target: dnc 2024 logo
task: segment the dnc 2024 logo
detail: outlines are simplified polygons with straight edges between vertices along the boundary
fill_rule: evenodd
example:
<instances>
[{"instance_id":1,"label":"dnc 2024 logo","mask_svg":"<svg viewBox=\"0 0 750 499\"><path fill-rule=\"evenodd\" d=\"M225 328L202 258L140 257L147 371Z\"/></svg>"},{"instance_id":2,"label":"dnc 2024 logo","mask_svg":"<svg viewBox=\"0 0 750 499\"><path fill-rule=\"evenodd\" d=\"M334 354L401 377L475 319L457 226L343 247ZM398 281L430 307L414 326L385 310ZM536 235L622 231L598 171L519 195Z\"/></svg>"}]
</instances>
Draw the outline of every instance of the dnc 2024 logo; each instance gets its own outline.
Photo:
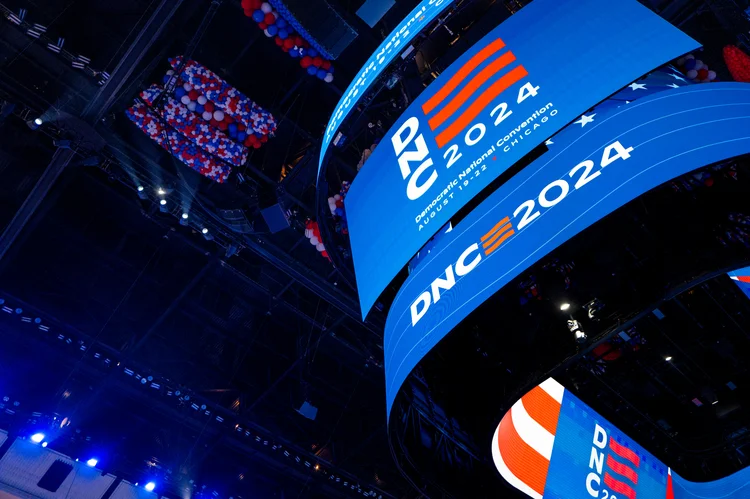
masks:
<instances>
[{"instance_id":1,"label":"dnc 2024 logo","mask_svg":"<svg viewBox=\"0 0 750 499\"><path fill-rule=\"evenodd\" d=\"M592 498L601 499L636 499L636 493L635 488L638 483L638 469L640 465L640 457L632 450L620 444L608 435L606 430L596 423L592 444L589 462L589 472L585 481L585 486L588 493Z\"/></svg>"},{"instance_id":2,"label":"dnc 2024 logo","mask_svg":"<svg viewBox=\"0 0 750 499\"><path fill-rule=\"evenodd\" d=\"M597 169L595 162L590 159L581 162L575 166L564 176L549 183L540 189L537 197L524 201L514 210L512 216L505 216L497 222L476 242L467 247L460 255L454 264L447 267L442 275L432 281L429 288L420 294L410 307L412 327L416 325L425 315L431 306L439 301L442 293L449 291L456 283L456 278L466 276L476 268L484 258L488 258L513 236L525 230L532 222L563 201L574 192L580 190L606 172L605 168L619 160L628 160L635 148L623 146L618 140L604 147Z\"/></svg>"},{"instance_id":3,"label":"dnc 2024 logo","mask_svg":"<svg viewBox=\"0 0 750 499\"><path fill-rule=\"evenodd\" d=\"M409 200L417 200L431 188L439 177L424 133L420 132L421 121L426 120L432 142L441 150L455 139L460 138L443 151L444 168L450 168L464 155L463 149L472 147L480 143L487 133L488 127L497 127L514 113L507 101L496 104L489 112L489 119L482 118L474 123L498 97L511 87L528 76L528 71L520 64L510 68L517 59L510 50L500 53L506 46L499 37L487 45L470 59L421 106L423 117L412 116L405 121L391 139L402 177L407 181L406 192ZM551 103L537 110L491 146L492 153L497 148L505 148L506 152L549 118L543 114L554 116L557 112ZM537 96L540 88L527 81L519 88L514 104L520 104L530 98ZM479 71L480 66L495 57Z\"/></svg>"}]
</instances>

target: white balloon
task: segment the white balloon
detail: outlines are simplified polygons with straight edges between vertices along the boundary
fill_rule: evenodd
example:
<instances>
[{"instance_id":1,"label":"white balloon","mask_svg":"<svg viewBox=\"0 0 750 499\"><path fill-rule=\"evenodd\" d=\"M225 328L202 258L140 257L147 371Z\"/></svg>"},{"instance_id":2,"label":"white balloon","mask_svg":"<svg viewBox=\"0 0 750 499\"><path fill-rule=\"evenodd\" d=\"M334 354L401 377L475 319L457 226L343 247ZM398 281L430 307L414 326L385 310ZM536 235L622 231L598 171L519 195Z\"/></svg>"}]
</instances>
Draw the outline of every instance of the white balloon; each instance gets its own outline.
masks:
<instances>
[{"instance_id":1,"label":"white balloon","mask_svg":"<svg viewBox=\"0 0 750 499\"><path fill-rule=\"evenodd\" d=\"M174 70L169 70L165 73L170 76L174 75Z\"/></svg>"},{"instance_id":2,"label":"white balloon","mask_svg":"<svg viewBox=\"0 0 750 499\"><path fill-rule=\"evenodd\" d=\"M267 2L263 2L261 5L261 9L265 15L266 14L273 12L271 11L273 10L271 5Z\"/></svg>"},{"instance_id":3,"label":"white balloon","mask_svg":"<svg viewBox=\"0 0 750 499\"><path fill-rule=\"evenodd\" d=\"M332 196L328 198L328 203L331 204L335 204L335 198Z\"/></svg>"},{"instance_id":4,"label":"white balloon","mask_svg":"<svg viewBox=\"0 0 750 499\"><path fill-rule=\"evenodd\" d=\"M212 113L208 111L204 111L202 115L202 118L207 121L210 121L212 118Z\"/></svg>"},{"instance_id":5,"label":"white balloon","mask_svg":"<svg viewBox=\"0 0 750 499\"><path fill-rule=\"evenodd\" d=\"M332 82L334 78L332 73L329 73L325 76L324 81L328 83Z\"/></svg>"},{"instance_id":6,"label":"white balloon","mask_svg":"<svg viewBox=\"0 0 750 499\"><path fill-rule=\"evenodd\" d=\"M271 37L275 36L273 35L266 29L265 28L264 33L265 35L270 38Z\"/></svg>"},{"instance_id":7,"label":"white balloon","mask_svg":"<svg viewBox=\"0 0 750 499\"><path fill-rule=\"evenodd\" d=\"M697 70L704 68L705 64L700 60L696 60L694 69Z\"/></svg>"},{"instance_id":8,"label":"white balloon","mask_svg":"<svg viewBox=\"0 0 750 499\"><path fill-rule=\"evenodd\" d=\"M192 101L187 104L187 108L191 111L195 111L196 109L197 103L193 101Z\"/></svg>"},{"instance_id":9,"label":"white balloon","mask_svg":"<svg viewBox=\"0 0 750 499\"><path fill-rule=\"evenodd\" d=\"M316 245L316 249L320 252L325 251L325 247L323 243L319 243Z\"/></svg>"},{"instance_id":10,"label":"white balloon","mask_svg":"<svg viewBox=\"0 0 750 499\"><path fill-rule=\"evenodd\" d=\"M333 196L335 201L339 201L341 198L340 194L336 194Z\"/></svg>"},{"instance_id":11,"label":"white balloon","mask_svg":"<svg viewBox=\"0 0 750 499\"><path fill-rule=\"evenodd\" d=\"M306 237L309 238L312 236L312 230L310 229L305 229L305 233L304 231Z\"/></svg>"},{"instance_id":12,"label":"white balloon","mask_svg":"<svg viewBox=\"0 0 750 499\"><path fill-rule=\"evenodd\" d=\"M213 112L213 118L217 121L223 121L225 117L223 111L217 110Z\"/></svg>"},{"instance_id":13,"label":"white balloon","mask_svg":"<svg viewBox=\"0 0 750 499\"><path fill-rule=\"evenodd\" d=\"M190 103L191 101L190 97L186 95L181 97L181 102L186 105Z\"/></svg>"},{"instance_id":14,"label":"white balloon","mask_svg":"<svg viewBox=\"0 0 750 499\"><path fill-rule=\"evenodd\" d=\"M686 74L687 78L691 79L695 79L696 78L698 73L697 70L693 69L694 70L688 70Z\"/></svg>"},{"instance_id":15,"label":"white balloon","mask_svg":"<svg viewBox=\"0 0 750 499\"><path fill-rule=\"evenodd\" d=\"M716 72L714 71L708 71L708 80L711 81L715 80L717 76Z\"/></svg>"},{"instance_id":16,"label":"white balloon","mask_svg":"<svg viewBox=\"0 0 750 499\"><path fill-rule=\"evenodd\" d=\"M676 63L678 66L682 66L683 65L685 61L685 57L680 57L676 62Z\"/></svg>"},{"instance_id":17,"label":"white balloon","mask_svg":"<svg viewBox=\"0 0 750 499\"><path fill-rule=\"evenodd\" d=\"M187 82L186 81L183 85L183 88L188 92L192 90L193 88L191 84Z\"/></svg>"},{"instance_id":18,"label":"white balloon","mask_svg":"<svg viewBox=\"0 0 750 499\"><path fill-rule=\"evenodd\" d=\"M310 239L310 243L315 246L320 242L318 238L314 236L313 235Z\"/></svg>"},{"instance_id":19,"label":"white balloon","mask_svg":"<svg viewBox=\"0 0 750 499\"><path fill-rule=\"evenodd\" d=\"M695 59L694 55L692 54L687 54L689 55L685 56L685 60L694 59Z\"/></svg>"},{"instance_id":20,"label":"white balloon","mask_svg":"<svg viewBox=\"0 0 750 499\"><path fill-rule=\"evenodd\" d=\"M204 95L200 95L197 100L198 104L203 105L205 105L206 104L208 100L207 99Z\"/></svg>"}]
</instances>

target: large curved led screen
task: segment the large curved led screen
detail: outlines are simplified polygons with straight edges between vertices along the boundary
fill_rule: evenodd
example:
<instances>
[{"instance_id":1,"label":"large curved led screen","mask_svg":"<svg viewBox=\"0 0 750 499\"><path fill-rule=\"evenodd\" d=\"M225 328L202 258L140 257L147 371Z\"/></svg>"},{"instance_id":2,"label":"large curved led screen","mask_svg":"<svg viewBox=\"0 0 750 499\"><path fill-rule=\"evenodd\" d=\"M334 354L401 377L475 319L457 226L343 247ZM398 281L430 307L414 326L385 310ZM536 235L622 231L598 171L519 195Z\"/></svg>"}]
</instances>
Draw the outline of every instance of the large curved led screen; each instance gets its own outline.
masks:
<instances>
[{"instance_id":1,"label":"large curved led screen","mask_svg":"<svg viewBox=\"0 0 750 499\"><path fill-rule=\"evenodd\" d=\"M346 199L348 226L363 318L384 289L416 253L463 206L503 172L583 112L646 73L696 48L699 44L634 0L534 0L483 38L455 62L413 102L392 127L353 182ZM386 221L373 230L373 213L387 212Z\"/></svg>"},{"instance_id":2,"label":"large curved led screen","mask_svg":"<svg viewBox=\"0 0 750 499\"><path fill-rule=\"evenodd\" d=\"M750 84L720 83L682 87L679 75L666 73L658 77L670 81L666 89L635 101L607 102L553 138L549 150L497 190L448 233L406 280L389 311L384 340L387 407L389 412L400 386L424 355L480 304L545 255L608 214L655 187L695 169L750 152ZM637 83L645 93L652 83Z\"/></svg>"},{"instance_id":3,"label":"large curved led screen","mask_svg":"<svg viewBox=\"0 0 750 499\"><path fill-rule=\"evenodd\" d=\"M713 482L696 483L685 480L602 417L555 380L550 378L532 390L515 403L502 419L494 434L491 449L494 463L501 476L511 485L534 499L571 499L575 498L612 499L745 499L750 496L750 468Z\"/></svg>"}]
</instances>

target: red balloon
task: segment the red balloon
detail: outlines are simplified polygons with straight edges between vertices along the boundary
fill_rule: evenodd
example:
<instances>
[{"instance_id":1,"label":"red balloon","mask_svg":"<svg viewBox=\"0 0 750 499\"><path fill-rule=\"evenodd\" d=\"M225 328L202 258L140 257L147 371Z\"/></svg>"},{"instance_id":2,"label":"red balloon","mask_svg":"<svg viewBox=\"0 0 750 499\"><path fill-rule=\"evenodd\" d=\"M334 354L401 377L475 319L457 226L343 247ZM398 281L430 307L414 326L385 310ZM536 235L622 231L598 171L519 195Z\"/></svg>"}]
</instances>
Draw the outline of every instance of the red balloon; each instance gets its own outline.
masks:
<instances>
[{"instance_id":1,"label":"red balloon","mask_svg":"<svg viewBox=\"0 0 750 499\"><path fill-rule=\"evenodd\" d=\"M253 11L260 9L262 5L262 0L251 0L251 7Z\"/></svg>"},{"instance_id":2,"label":"red balloon","mask_svg":"<svg viewBox=\"0 0 750 499\"><path fill-rule=\"evenodd\" d=\"M192 101L196 101L200 95L196 90L191 90L188 94L189 97Z\"/></svg>"},{"instance_id":3,"label":"red balloon","mask_svg":"<svg viewBox=\"0 0 750 499\"><path fill-rule=\"evenodd\" d=\"M244 144L246 147L250 147L252 146L252 142L250 137L252 137L253 136L249 136L245 139Z\"/></svg>"},{"instance_id":4,"label":"red balloon","mask_svg":"<svg viewBox=\"0 0 750 499\"><path fill-rule=\"evenodd\" d=\"M258 27L262 30L263 30L267 29L268 25L264 22L260 22L259 24L258 22Z\"/></svg>"},{"instance_id":5,"label":"red balloon","mask_svg":"<svg viewBox=\"0 0 750 499\"><path fill-rule=\"evenodd\" d=\"M328 60L324 60L321 66L322 68L322 69L326 70L330 69L331 66L331 62Z\"/></svg>"},{"instance_id":6,"label":"red balloon","mask_svg":"<svg viewBox=\"0 0 750 499\"><path fill-rule=\"evenodd\" d=\"M295 36L294 39L294 44L299 47L301 47L303 43L303 40L301 36Z\"/></svg>"},{"instance_id":7,"label":"red balloon","mask_svg":"<svg viewBox=\"0 0 750 499\"><path fill-rule=\"evenodd\" d=\"M705 69L700 69L698 72L698 78L699 80L703 80L707 78L708 76L708 70L704 68Z\"/></svg>"},{"instance_id":8,"label":"red balloon","mask_svg":"<svg viewBox=\"0 0 750 499\"><path fill-rule=\"evenodd\" d=\"M290 48L284 45L280 48L285 52L289 52Z\"/></svg>"},{"instance_id":9,"label":"red balloon","mask_svg":"<svg viewBox=\"0 0 750 499\"><path fill-rule=\"evenodd\" d=\"M313 64L313 59L309 56L304 56L300 61L300 63L303 68L307 68L311 65Z\"/></svg>"},{"instance_id":10,"label":"red balloon","mask_svg":"<svg viewBox=\"0 0 750 499\"><path fill-rule=\"evenodd\" d=\"M264 18L264 22L268 25L272 25L275 24L276 20L275 16L271 13L267 13Z\"/></svg>"},{"instance_id":11,"label":"red balloon","mask_svg":"<svg viewBox=\"0 0 750 499\"><path fill-rule=\"evenodd\" d=\"M246 9L244 11L245 16L251 18L254 12L254 10Z\"/></svg>"},{"instance_id":12,"label":"red balloon","mask_svg":"<svg viewBox=\"0 0 750 499\"><path fill-rule=\"evenodd\" d=\"M246 126L242 123L239 123L238 126L238 130L240 131L244 131L246 130Z\"/></svg>"},{"instance_id":13,"label":"red balloon","mask_svg":"<svg viewBox=\"0 0 750 499\"><path fill-rule=\"evenodd\" d=\"M225 114L224 122L225 120L227 123L228 124L232 123L235 121L233 117L227 114Z\"/></svg>"},{"instance_id":14,"label":"red balloon","mask_svg":"<svg viewBox=\"0 0 750 499\"><path fill-rule=\"evenodd\" d=\"M268 137L267 135L263 135L260 139L261 144L262 143L266 143L268 141Z\"/></svg>"},{"instance_id":15,"label":"red balloon","mask_svg":"<svg viewBox=\"0 0 750 499\"><path fill-rule=\"evenodd\" d=\"M321 66L323 61L321 57L319 56L317 56L312 59L312 63L315 67L319 67Z\"/></svg>"},{"instance_id":16,"label":"red balloon","mask_svg":"<svg viewBox=\"0 0 750 499\"><path fill-rule=\"evenodd\" d=\"M254 144L253 142L253 146L256 150L257 149L261 147L261 143L259 142L255 142Z\"/></svg>"},{"instance_id":17,"label":"red balloon","mask_svg":"<svg viewBox=\"0 0 750 499\"><path fill-rule=\"evenodd\" d=\"M275 37L275 42L277 46L283 46L284 42L285 41L278 36Z\"/></svg>"},{"instance_id":18,"label":"red balloon","mask_svg":"<svg viewBox=\"0 0 750 499\"><path fill-rule=\"evenodd\" d=\"M243 10L248 10L252 8L251 1L252 0L242 0L241 3Z\"/></svg>"},{"instance_id":19,"label":"red balloon","mask_svg":"<svg viewBox=\"0 0 750 499\"><path fill-rule=\"evenodd\" d=\"M213 117L210 121L210 123L213 127L217 127L219 126L219 122L215 119Z\"/></svg>"},{"instance_id":20,"label":"red balloon","mask_svg":"<svg viewBox=\"0 0 750 499\"><path fill-rule=\"evenodd\" d=\"M292 39L288 38L284 40L284 47L288 50L294 47L294 42Z\"/></svg>"},{"instance_id":21,"label":"red balloon","mask_svg":"<svg viewBox=\"0 0 750 499\"><path fill-rule=\"evenodd\" d=\"M223 131L226 131L228 128L228 124L224 121L222 121L218 123L218 128Z\"/></svg>"},{"instance_id":22,"label":"red balloon","mask_svg":"<svg viewBox=\"0 0 750 499\"><path fill-rule=\"evenodd\" d=\"M327 250L326 252L325 250L321 252L321 255L326 258L328 258L329 254L328 256Z\"/></svg>"},{"instance_id":23,"label":"red balloon","mask_svg":"<svg viewBox=\"0 0 750 499\"><path fill-rule=\"evenodd\" d=\"M215 105L211 101L207 101L205 105L204 106L204 110L209 112L213 113L215 109Z\"/></svg>"}]
</instances>

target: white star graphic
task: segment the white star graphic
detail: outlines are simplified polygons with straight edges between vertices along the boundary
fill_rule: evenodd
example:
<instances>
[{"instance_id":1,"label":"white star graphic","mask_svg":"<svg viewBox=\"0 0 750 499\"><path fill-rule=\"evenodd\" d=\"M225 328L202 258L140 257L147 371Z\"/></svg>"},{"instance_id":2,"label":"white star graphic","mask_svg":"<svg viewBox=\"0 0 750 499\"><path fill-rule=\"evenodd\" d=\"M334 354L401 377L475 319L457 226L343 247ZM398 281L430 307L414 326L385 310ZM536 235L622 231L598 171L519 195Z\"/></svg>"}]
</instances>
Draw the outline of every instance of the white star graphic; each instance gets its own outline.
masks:
<instances>
[{"instance_id":1,"label":"white star graphic","mask_svg":"<svg viewBox=\"0 0 750 499\"><path fill-rule=\"evenodd\" d=\"M646 89L646 85L637 83L636 84L635 82L628 86L634 91L640 89Z\"/></svg>"},{"instance_id":2,"label":"white star graphic","mask_svg":"<svg viewBox=\"0 0 750 499\"><path fill-rule=\"evenodd\" d=\"M626 99L626 104L630 104L632 102L627 100Z\"/></svg>"},{"instance_id":3,"label":"white star graphic","mask_svg":"<svg viewBox=\"0 0 750 499\"><path fill-rule=\"evenodd\" d=\"M593 115L588 116L584 114L581 117L578 121L575 121L576 124L581 124L582 127L586 126L585 125L594 121L594 116L596 116L596 113L591 114Z\"/></svg>"},{"instance_id":4,"label":"white star graphic","mask_svg":"<svg viewBox=\"0 0 750 499\"><path fill-rule=\"evenodd\" d=\"M671 74L669 75L678 80L685 81L687 81L679 75L673 73L669 73Z\"/></svg>"},{"instance_id":5,"label":"white star graphic","mask_svg":"<svg viewBox=\"0 0 750 499\"><path fill-rule=\"evenodd\" d=\"M554 142L550 139L548 139L545 143L545 145L549 146L554 144Z\"/></svg>"},{"instance_id":6,"label":"white star graphic","mask_svg":"<svg viewBox=\"0 0 750 499\"><path fill-rule=\"evenodd\" d=\"M667 85L668 86L672 88L680 88L680 86L674 83Z\"/></svg>"}]
</instances>

